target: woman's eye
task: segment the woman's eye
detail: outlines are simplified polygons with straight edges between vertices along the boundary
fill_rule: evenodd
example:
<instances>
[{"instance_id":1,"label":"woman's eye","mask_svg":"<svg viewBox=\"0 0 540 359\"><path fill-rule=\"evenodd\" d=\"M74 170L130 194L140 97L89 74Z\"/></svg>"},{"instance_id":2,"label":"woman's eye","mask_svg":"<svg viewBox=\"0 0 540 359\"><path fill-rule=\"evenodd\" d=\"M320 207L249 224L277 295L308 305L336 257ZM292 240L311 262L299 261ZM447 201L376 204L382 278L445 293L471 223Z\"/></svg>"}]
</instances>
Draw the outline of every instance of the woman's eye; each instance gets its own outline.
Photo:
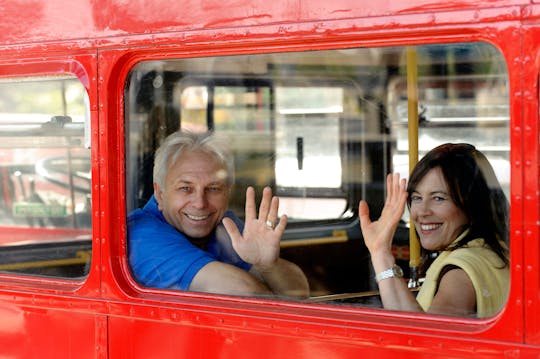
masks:
<instances>
[{"instance_id":1,"label":"woman's eye","mask_svg":"<svg viewBox=\"0 0 540 359\"><path fill-rule=\"evenodd\" d=\"M417 202L421 200L421 197L417 195L412 195L411 198L411 202Z\"/></svg>"}]
</instances>

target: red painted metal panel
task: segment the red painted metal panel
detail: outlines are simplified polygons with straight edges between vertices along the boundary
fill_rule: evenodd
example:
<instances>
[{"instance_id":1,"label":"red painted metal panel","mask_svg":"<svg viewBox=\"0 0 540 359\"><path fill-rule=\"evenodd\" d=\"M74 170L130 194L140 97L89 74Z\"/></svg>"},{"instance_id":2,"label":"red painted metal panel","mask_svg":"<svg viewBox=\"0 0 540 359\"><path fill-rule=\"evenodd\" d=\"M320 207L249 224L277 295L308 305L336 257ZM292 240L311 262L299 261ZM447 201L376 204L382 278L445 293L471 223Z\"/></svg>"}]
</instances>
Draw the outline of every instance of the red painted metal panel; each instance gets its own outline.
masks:
<instances>
[{"instance_id":1,"label":"red painted metal panel","mask_svg":"<svg viewBox=\"0 0 540 359\"><path fill-rule=\"evenodd\" d=\"M539 357L539 347L525 347L522 342L540 344L539 302L538 171L538 60L540 53L535 41L539 35L535 28L520 30L521 1L462 1L441 3L437 1L366 2L350 1L315 2L301 1L198 1L159 3L106 1L95 2L37 1L3 1L0 10L4 14L0 30L0 42L10 45L0 68L0 75L12 75L75 72L88 89L92 115L92 157L94 226L92 272L85 282L71 286L62 281L28 278L18 281L0 278L1 343L6 354L18 357L93 357L131 358L195 356L200 357L279 357L348 358L363 356L413 358L432 357L438 354L456 358ZM124 82L131 67L141 59L214 54L230 54L359 46L396 45L446 41L492 41L507 57L511 82L512 202L512 289L507 308L498 317L480 321L344 307L316 306L308 304L235 299L189 293L174 294L138 288L129 277L126 261L123 104ZM79 53L87 46L94 50L100 46L117 48L99 52L99 76L93 52ZM540 12L536 7L524 9L533 14ZM186 22L187 14L197 18ZM370 19L366 16L390 16ZM445 11L455 7L461 11ZM178 32L190 28L190 33Z\"/></svg>"},{"instance_id":2,"label":"red painted metal panel","mask_svg":"<svg viewBox=\"0 0 540 359\"><path fill-rule=\"evenodd\" d=\"M303 323L286 325L278 322L257 322L246 320L245 327L227 328L227 318L218 314L214 321L223 323L214 326L206 324L191 326L180 322L176 323L155 322L130 318L112 318L109 323L110 355L115 358L146 358L150 357L169 358L187 357L208 358L349 358L427 358L438 357L470 359L473 354L475 358L502 358L511 353L517 357L532 357L535 351L505 343L474 342L454 337L433 337L419 336L405 332L359 330L352 328L337 330L331 330L326 326L308 326Z\"/></svg>"},{"instance_id":3,"label":"red painted metal panel","mask_svg":"<svg viewBox=\"0 0 540 359\"><path fill-rule=\"evenodd\" d=\"M540 104L539 99L540 45L538 41L540 34L540 6L535 6L528 9L531 17L524 29L523 50L524 56L522 61L523 71L522 76L524 85L523 94L523 119L522 132L523 138L519 144L523 154L522 162L524 169L523 183L524 221L523 235L524 245L524 260L523 269L526 285L524 289L525 316L525 339L527 343L540 344L540 224L539 220L540 208L540 194L539 187L540 175L539 171L540 161L539 133L540 129L538 121Z\"/></svg>"},{"instance_id":4,"label":"red painted metal panel","mask_svg":"<svg viewBox=\"0 0 540 359\"><path fill-rule=\"evenodd\" d=\"M357 1L353 0L321 1L290 0L284 1L212 0L203 2L194 0L178 2L155 0L150 2L140 1L131 1L128 6L124 1L112 0L91 1L87 2L79 1L72 2L60 0L48 1L26 1L8 0L0 5L3 20L0 24L0 44L24 44L63 39L95 39L107 37L198 29L219 29L225 27L252 26L267 24L289 24L299 21L315 21L324 26L324 22L329 20L359 18L392 15L429 13L431 17L448 10L468 10L487 9L500 6L527 5L530 1L520 0L467 0L444 2L435 0L379 1Z\"/></svg>"},{"instance_id":5,"label":"red painted metal panel","mask_svg":"<svg viewBox=\"0 0 540 359\"><path fill-rule=\"evenodd\" d=\"M101 232L102 236L102 261L108 270L103 273L102 290L103 295L107 297L124 298L124 290L131 292L130 286L126 284L126 279L131 276L127 267L126 251L127 243L126 237L125 176L124 149L124 103L123 96L125 81L133 61L125 50L103 51L99 57L99 64L100 78L105 79L99 100L101 104L99 113L100 123L99 143L101 168L99 180L102 188L107 190L100 191L100 202L102 210ZM110 121L114 118L120 121Z\"/></svg>"},{"instance_id":6,"label":"red painted metal panel","mask_svg":"<svg viewBox=\"0 0 540 359\"><path fill-rule=\"evenodd\" d=\"M52 308L32 307L21 306L16 304L9 305L4 301L0 307L0 344L2 356L8 358L95 358L97 341L95 329L97 318L94 314L76 312L64 310L56 310Z\"/></svg>"}]
</instances>

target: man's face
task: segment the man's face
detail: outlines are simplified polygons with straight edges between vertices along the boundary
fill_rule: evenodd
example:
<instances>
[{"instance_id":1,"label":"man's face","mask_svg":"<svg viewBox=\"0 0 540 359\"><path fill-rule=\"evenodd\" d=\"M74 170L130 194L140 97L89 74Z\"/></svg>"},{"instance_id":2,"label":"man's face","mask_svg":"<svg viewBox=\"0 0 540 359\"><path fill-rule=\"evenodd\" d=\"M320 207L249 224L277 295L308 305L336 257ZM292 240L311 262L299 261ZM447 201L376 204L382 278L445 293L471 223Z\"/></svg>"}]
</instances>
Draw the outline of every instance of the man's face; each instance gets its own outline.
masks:
<instances>
[{"instance_id":1,"label":"man's face","mask_svg":"<svg viewBox=\"0 0 540 359\"><path fill-rule=\"evenodd\" d=\"M154 182L154 193L160 210L163 214L167 222L186 235L193 238L203 238L209 235L223 217L228 205L230 189L227 183L226 169L210 154L199 151L183 153L169 168L165 180L165 188L161 188L158 184Z\"/></svg>"}]
</instances>

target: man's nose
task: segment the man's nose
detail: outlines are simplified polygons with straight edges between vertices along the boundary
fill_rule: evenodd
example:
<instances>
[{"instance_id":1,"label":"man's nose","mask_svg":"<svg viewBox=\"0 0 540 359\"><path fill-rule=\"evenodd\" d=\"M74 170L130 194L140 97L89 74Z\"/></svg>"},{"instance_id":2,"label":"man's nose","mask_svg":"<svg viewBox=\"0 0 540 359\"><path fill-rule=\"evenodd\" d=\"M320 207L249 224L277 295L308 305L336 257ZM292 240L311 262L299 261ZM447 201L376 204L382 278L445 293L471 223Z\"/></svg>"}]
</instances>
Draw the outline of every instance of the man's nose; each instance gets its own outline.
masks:
<instances>
[{"instance_id":1,"label":"man's nose","mask_svg":"<svg viewBox=\"0 0 540 359\"><path fill-rule=\"evenodd\" d=\"M208 202L207 200L205 191L196 191L193 195L192 201L192 205L197 208L205 208Z\"/></svg>"}]
</instances>

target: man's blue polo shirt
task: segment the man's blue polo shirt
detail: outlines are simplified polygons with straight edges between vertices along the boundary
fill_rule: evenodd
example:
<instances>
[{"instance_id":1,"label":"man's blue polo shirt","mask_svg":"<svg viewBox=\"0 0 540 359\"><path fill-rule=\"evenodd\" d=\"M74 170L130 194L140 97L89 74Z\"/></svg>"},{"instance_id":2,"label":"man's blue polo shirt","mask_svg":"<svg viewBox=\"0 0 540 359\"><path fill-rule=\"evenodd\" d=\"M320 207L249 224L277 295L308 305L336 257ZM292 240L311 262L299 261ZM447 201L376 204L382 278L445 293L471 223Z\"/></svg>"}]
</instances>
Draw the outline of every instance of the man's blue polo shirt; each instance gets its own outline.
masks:
<instances>
[{"instance_id":1,"label":"man's blue polo shirt","mask_svg":"<svg viewBox=\"0 0 540 359\"><path fill-rule=\"evenodd\" d=\"M191 243L188 238L167 222L158 208L157 202L153 196L145 206L132 212L128 217L128 250L130 267L136 280L141 284L148 287L167 288L187 290L197 272L205 265L212 261L218 261L234 265L245 270L249 270L251 265L243 261L234 250L224 227L221 222L212 234L206 250L202 250ZM225 216L232 218L242 232L243 225L240 221L232 212L228 211Z\"/></svg>"}]
</instances>

